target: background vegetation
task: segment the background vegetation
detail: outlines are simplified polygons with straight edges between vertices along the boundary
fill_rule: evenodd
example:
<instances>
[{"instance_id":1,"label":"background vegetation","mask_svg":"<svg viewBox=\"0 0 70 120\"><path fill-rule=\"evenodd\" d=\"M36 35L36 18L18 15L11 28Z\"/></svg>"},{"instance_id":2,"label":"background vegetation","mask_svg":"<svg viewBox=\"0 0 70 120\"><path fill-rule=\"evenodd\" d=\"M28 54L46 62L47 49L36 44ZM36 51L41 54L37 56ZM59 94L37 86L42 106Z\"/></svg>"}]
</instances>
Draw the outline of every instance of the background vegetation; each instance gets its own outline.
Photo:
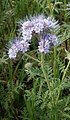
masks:
<instances>
[{"instance_id":1,"label":"background vegetation","mask_svg":"<svg viewBox=\"0 0 70 120\"><path fill-rule=\"evenodd\" d=\"M46 15L47 16L52 15L59 22L60 28L58 35L59 40L63 42L62 43L61 45L57 47L57 55L56 60L57 62L55 76L56 77L52 78L53 71L52 67L54 57L53 55L53 51L50 53L46 55L46 59L45 68L48 73L49 77L51 81L51 86L54 86L54 96L56 96L56 92L62 78L63 73L66 67L68 62L69 61L65 59L66 56L65 49L70 52L70 5L69 0L0 0L0 120L70 120L70 67L69 67L64 81L62 84L62 90L59 99L59 103L57 108L53 108L52 112L51 109L51 105L49 101L51 101L51 98L49 98L49 93L46 82L44 79L43 74L41 70L40 64L35 61L26 54L22 55L24 56L19 55L17 59L15 61L13 60L9 60L7 53L9 48L9 44L14 37L17 36L19 27L18 24L19 21L25 19L26 16L31 17L29 16L37 15L42 13ZM40 61L40 55L36 50L36 43L32 43L31 50L31 51L27 53L33 57L34 58L38 58ZM54 115L55 111L57 116ZM51 116L53 115L54 117Z\"/></svg>"}]
</instances>

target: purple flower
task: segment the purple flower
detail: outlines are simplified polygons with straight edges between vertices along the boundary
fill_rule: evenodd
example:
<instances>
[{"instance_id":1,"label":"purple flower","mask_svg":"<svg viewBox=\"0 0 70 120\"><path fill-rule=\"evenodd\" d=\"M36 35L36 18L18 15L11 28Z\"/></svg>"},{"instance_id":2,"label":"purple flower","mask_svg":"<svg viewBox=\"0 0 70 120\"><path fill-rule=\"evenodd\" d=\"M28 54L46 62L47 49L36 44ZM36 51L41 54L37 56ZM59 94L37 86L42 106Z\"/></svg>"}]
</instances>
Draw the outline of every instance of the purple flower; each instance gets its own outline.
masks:
<instances>
[{"instance_id":1,"label":"purple flower","mask_svg":"<svg viewBox=\"0 0 70 120\"><path fill-rule=\"evenodd\" d=\"M29 49L29 45L31 45L26 41L25 41L21 38L17 39L19 38L15 38L15 39L11 45L11 47L8 52L9 58L11 59L15 59L17 55L18 52L21 51L24 53Z\"/></svg>"},{"instance_id":2,"label":"purple flower","mask_svg":"<svg viewBox=\"0 0 70 120\"><path fill-rule=\"evenodd\" d=\"M53 21L51 17L49 17L46 19L45 17L44 22L44 29L52 29L58 27L58 23L57 25L58 22L54 20Z\"/></svg>"},{"instance_id":3,"label":"purple flower","mask_svg":"<svg viewBox=\"0 0 70 120\"><path fill-rule=\"evenodd\" d=\"M21 27L20 31L22 35L24 41L32 42L31 41L33 33L33 32L39 35L40 35L40 34L45 32L45 30L46 30L50 29L49 30L57 27L59 25L57 24L58 22L54 20L53 21L51 17L46 18L42 13L41 15L32 17L31 16L30 20L28 20L24 22L21 23ZM46 32L47 32L48 31L46 31Z\"/></svg>"},{"instance_id":4,"label":"purple flower","mask_svg":"<svg viewBox=\"0 0 70 120\"><path fill-rule=\"evenodd\" d=\"M42 54L42 52L46 54L47 53L48 53L50 48L53 46L55 46L58 42L57 37L56 36L51 34L46 34L48 35L43 36L41 40L39 42L38 49Z\"/></svg>"},{"instance_id":5,"label":"purple flower","mask_svg":"<svg viewBox=\"0 0 70 120\"><path fill-rule=\"evenodd\" d=\"M29 44L30 45L27 41L22 40L21 42L20 40L20 52L21 50L24 54L29 48Z\"/></svg>"},{"instance_id":6,"label":"purple flower","mask_svg":"<svg viewBox=\"0 0 70 120\"><path fill-rule=\"evenodd\" d=\"M44 28L44 22L43 21L45 17L43 14L38 16L35 17L35 16L31 18L31 22L33 26L33 31L38 34L40 34L40 32L42 32Z\"/></svg>"},{"instance_id":7,"label":"purple flower","mask_svg":"<svg viewBox=\"0 0 70 120\"><path fill-rule=\"evenodd\" d=\"M17 37L15 38L13 43L12 43L11 47L8 52L10 60L11 58L14 59L16 57L18 52L20 51L24 53L29 49L29 46L31 42L32 38L32 37L34 34L32 33L37 33L35 34L39 37L38 38L42 36L43 36L40 40L39 42L38 49L40 52L44 52L46 55L47 51L48 53L51 46L55 46L58 42L56 35L52 35L51 33L51 29L55 28L59 25L57 24L58 22L56 21L51 19L51 17L46 18L43 14L42 15L31 17L30 21L29 19L21 23L21 30L20 28L21 37Z\"/></svg>"},{"instance_id":8,"label":"purple flower","mask_svg":"<svg viewBox=\"0 0 70 120\"><path fill-rule=\"evenodd\" d=\"M15 44L12 44L11 48L9 49L8 54L10 59L15 59L18 52L18 50Z\"/></svg>"},{"instance_id":9,"label":"purple flower","mask_svg":"<svg viewBox=\"0 0 70 120\"><path fill-rule=\"evenodd\" d=\"M50 41L48 41L47 37L45 37L41 39L38 46L38 50L42 53L42 52L46 54L48 52L49 52L50 45Z\"/></svg>"},{"instance_id":10,"label":"purple flower","mask_svg":"<svg viewBox=\"0 0 70 120\"><path fill-rule=\"evenodd\" d=\"M57 45L58 43L58 41L56 35L53 35L49 33L50 34L47 34L48 39L53 46Z\"/></svg>"},{"instance_id":11,"label":"purple flower","mask_svg":"<svg viewBox=\"0 0 70 120\"><path fill-rule=\"evenodd\" d=\"M31 41L33 29L33 27L31 23L32 22L28 20L28 21L22 23L21 30L22 36L24 41Z\"/></svg>"}]
</instances>

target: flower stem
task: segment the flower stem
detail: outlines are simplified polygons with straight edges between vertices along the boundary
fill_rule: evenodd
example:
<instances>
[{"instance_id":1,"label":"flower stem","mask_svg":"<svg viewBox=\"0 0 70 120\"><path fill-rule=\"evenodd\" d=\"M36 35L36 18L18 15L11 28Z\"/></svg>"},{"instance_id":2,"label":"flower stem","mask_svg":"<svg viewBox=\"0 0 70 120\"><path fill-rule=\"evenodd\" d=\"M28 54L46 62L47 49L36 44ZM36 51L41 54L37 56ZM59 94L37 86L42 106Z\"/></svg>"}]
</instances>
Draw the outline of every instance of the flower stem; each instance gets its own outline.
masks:
<instances>
[{"instance_id":1,"label":"flower stem","mask_svg":"<svg viewBox=\"0 0 70 120\"><path fill-rule=\"evenodd\" d=\"M54 48L54 63L53 67L54 77L56 77L57 72L56 74L57 70L56 72L57 69L55 68L57 67L56 62L56 56L57 52L56 49L56 45Z\"/></svg>"},{"instance_id":2,"label":"flower stem","mask_svg":"<svg viewBox=\"0 0 70 120\"><path fill-rule=\"evenodd\" d=\"M70 62L70 59L65 70L62 78L62 83L64 79L69 66Z\"/></svg>"},{"instance_id":3,"label":"flower stem","mask_svg":"<svg viewBox=\"0 0 70 120\"><path fill-rule=\"evenodd\" d=\"M47 0L48 6L50 11L50 15L53 16L53 11L52 7L51 0Z\"/></svg>"},{"instance_id":4,"label":"flower stem","mask_svg":"<svg viewBox=\"0 0 70 120\"><path fill-rule=\"evenodd\" d=\"M68 68L70 64L70 59L65 70L64 71L61 83L61 85L63 81L67 72ZM58 95L56 99L56 105L57 105L60 94L61 90L61 86L60 84L58 91Z\"/></svg>"},{"instance_id":5,"label":"flower stem","mask_svg":"<svg viewBox=\"0 0 70 120\"><path fill-rule=\"evenodd\" d=\"M25 53L24 55L31 59L32 59L37 62L39 63L41 62L37 59L29 55L30 54Z\"/></svg>"},{"instance_id":6,"label":"flower stem","mask_svg":"<svg viewBox=\"0 0 70 120\"><path fill-rule=\"evenodd\" d=\"M41 68L44 75L45 79L47 83L50 94L50 97L52 98L52 102L54 105L54 100L53 96L52 91L49 80L48 75L45 70L44 67L44 55L45 54L41 53Z\"/></svg>"}]
</instances>

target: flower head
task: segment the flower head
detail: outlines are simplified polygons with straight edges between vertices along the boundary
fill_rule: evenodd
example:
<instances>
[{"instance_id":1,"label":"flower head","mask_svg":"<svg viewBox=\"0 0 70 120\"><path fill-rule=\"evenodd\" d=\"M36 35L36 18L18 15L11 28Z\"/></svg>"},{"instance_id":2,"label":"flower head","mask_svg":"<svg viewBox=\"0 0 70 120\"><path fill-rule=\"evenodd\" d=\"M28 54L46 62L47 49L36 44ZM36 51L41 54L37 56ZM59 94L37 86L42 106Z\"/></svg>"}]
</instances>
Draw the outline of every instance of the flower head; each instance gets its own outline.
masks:
<instances>
[{"instance_id":1,"label":"flower head","mask_svg":"<svg viewBox=\"0 0 70 120\"><path fill-rule=\"evenodd\" d=\"M12 43L11 47L8 52L10 60L12 58L14 59L19 51L22 51L24 54L29 48L29 46L31 42L32 38L33 35L38 35L38 38L41 38L39 42L38 49L40 52L44 52L46 55L47 51L48 53L51 46L55 46L58 42L56 35L52 35L51 33L51 29L53 29L57 27L58 26L57 22L58 23L57 21L51 19L51 17L46 18L43 14L42 15L31 17L31 19L29 19L21 23L21 30L20 28L21 37L17 38L17 37L15 38L13 43ZM34 32L36 34L33 34Z\"/></svg>"},{"instance_id":2,"label":"flower head","mask_svg":"<svg viewBox=\"0 0 70 120\"><path fill-rule=\"evenodd\" d=\"M21 30L22 36L24 41L31 41L33 29L33 27L30 21L29 20L27 21L22 23Z\"/></svg>"},{"instance_id":3,"label":"flower head","mask_svg":"<svg viewBox=\"0 0 70 120\"><path fill-rule=\"evenodd\" d=\"M50 34L47 34L48 39L50 42L52 46L54 46L58 44L58 41L56 35L53 35L49 33Z\"/></svg>"},{"instance_id":4,"label":"flower head","mask_svg":"<svg viewBox=\"0 0 70 120\"><path fill-rule=\"evenodd\" d=\"M39 42L38 50L42 53L42 52L46 54L48 52L49 52L50 43L47 38L48 37L43 37Z\"/></svg>"},{"instance_id":5,"label":"flower head","mask_svg":"<svg viewBox=\"0 0 70 120\"><path fill-rule=\"evenodd\" d=\"M15 59L17 54L18 50L15 44L12 44L11 48L9 49L8 54L10 59Z\"/></svg>"},{"instance_id":6,"label":"flower head","mask_svg":"<svg viewBox=\"0 0 70 120\"><path fill-rule=\"evenodd\" d=\"M29 44L30 45L27 41L22 40L21 42L20 40L20 52L21 50L24 54L29 48Z\"/></svg>"},{"instance_id":7,"label":"flower head","mask_svg":"<svg viewBox=\"0 0 70 120\"><path fill-rule=\"evenodd\" d=\"M53 18L49 17L46 19L45 17L44 22L44 28L47 29L52 29L57 27L58 26L57 22L58 23L57 21L51 19Z\"/></svg>"},{"instance_id":8,"label":"flower head","mask_svg":"<svg viewBox=\"0 0 70 120\"><path fill-rule=\"evenodd\" d=\"M15 38L12 44L11 43L11 48L9 49L8 54L10 59L15 59L16 57L18 52L21 51L24 53L29 49L29 45L31 45L26 41L25 41L21 38L17 39L19 38Z\"/></svg>"},{"instance_id":9,"label":"flower head","mask_svg":"<svg viewBox=\"0 0 70 120\"><path fill-rule=\"evenodd\" d=\"M58 22L54 20L53 21L51 17L46 18L42 13L41 15L37 16L31 17L31 19L29 19L24 22L22 22L21 27L21 33L24 41L32 42L31 41L33 33L35 33L39 35L42 33L44 33L46 29L46 33L48 29L49 29L49 30L57 27L59 25L57 24Z\"/></svg>"},{"instance_id":10,"label":"flower head","mask_svg":"<svg viewBox=\"0 0 70 120\"><path fill-rule=\"evenodd\" d=\"M49 53L49 49L53 46L55 46L58 42L57 37L56 36L51 34L48 34L44 36L40 39L38 47L38 49L42 54L42 52L46 54L48 51Z\"/></svg>"},{"instance_id":11,"label":"flower head","mask_svg":"<svg viewBox=\"0 0 70 120\"><path fill-rule=\"evenodd\" d=\"M40 32L42 32L44 28L44 22L43 21L45 17L43 14L35 17L32 17L31 22L33 26L33 31L38 34L40 34Z\"/></svg>"}]
</instances>

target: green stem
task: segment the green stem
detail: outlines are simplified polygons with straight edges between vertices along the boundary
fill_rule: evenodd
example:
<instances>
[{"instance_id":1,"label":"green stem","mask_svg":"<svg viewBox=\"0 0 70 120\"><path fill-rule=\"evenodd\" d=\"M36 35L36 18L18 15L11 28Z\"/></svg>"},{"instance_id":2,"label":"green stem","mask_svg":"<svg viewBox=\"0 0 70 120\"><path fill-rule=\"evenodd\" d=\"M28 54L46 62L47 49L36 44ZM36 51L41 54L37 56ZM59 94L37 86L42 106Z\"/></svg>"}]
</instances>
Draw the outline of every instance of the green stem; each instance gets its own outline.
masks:
<instances>
[{"instance_id":1,"label":"green stem","mask_svg":"<svg viewBox=\"0 0 70 120\"><path fill-rule=\"evenodd\" d=\"M45 79L47 83L50 94L50 97L52 98L52 102L54 105L54 100L51 87L50 84L48 76L44 68L44 55L45 54L41 53L41 68L44 75Z\"/></svg>"},{"instance_id":2,"label":"green stem","mask_svg":"<svg viewBox=\"0 0 70 120\"><path fill-rule=\"evenodd\" d=\"M56 71L57 73L56 68L56 56L57 52L56 49L57 47L55 45L54 50L54 63L53 67L54 77L56 77ZM53 11L53 7L51 3L51 0L47 0L48 6L49 6L50 14L52 17L53 19L54 15L53 17L54 14ZM54 33L54 31L51 32Z\"/></svg>"},{"instance_id":3,"label":"green stem","mask_svg":"<svg viewBox=\"0 0 70 120\"><path fill-rule=\"evenodd\" d=\"M24 55L31 59L32 59L37 62L39 63L41 62L37 59L31 56L26 53Z\"/></svg>"},{"instance_id":4,"label":"green stem","mask_svg":"<svg viewBox=\"0 0 70 120\"><path fill-rule=\"evenodd\" d=\"M14 73L14 78L15 76L15 75L20 64L22 59L22 57L21 57L17 65L16 66Z\"/></svg>"},{"instance_id":5,"label":"green stem","mask_svg":"<svg viewBox=\"0 0 70 120\"><path fill-rule=\"evenodd\" d=\"M67 18L66 12L67 14L66 10L65 11L64 17L65 23ZM65 10L66 8L66 0L64 0L64 8Z\"/></svg>"},{"instance_id":6,"label":"green stem","mask_svg":"<svg viewBox=\"0 0 70 120\"><path fill-rule=\"evenodd\" d=\"M52 15L53 17L53 11L52 7L51 0L47 0L47 1L49 8L51 17Z\"/></svg>"},{"instance_id":7,"label":"green stem","mask_svg":"<svg viewBox=\"0 0 70 120\"><path fill-rule=\"evenodd\" d=\"M70 62L70 59L65 70L62 78L62 83L64 79L69 66Z\"/></svg>"},{"instance_id":8,"label":"green stem","mask_svg":"<svg viewBox=\"0 0 70 120\"><path fill-rule=\"evenodd\" d=\"M57 47L55 45L54 50L54 63L53 67L54 77L56 76L56 56L57 52L56 49ZM47 0L48 6L49 6L50 14L52 17L53 18L54 17L53 14L54 16L53 11L53 7L51 3L51 0ZM54 31L51 32L54 33Z\"/></svg>"},{"instance_id":9,"label":"green stem","mask_svg":"<svg viewBox=\"0 0 70 120\"><path fill-rule=\"evenodd\" d=\"M70 62L70 59L65 70L64 71L61 83L62 84L63 81L67 72ZM56 99L56 103L57 105L58 101L60 94L61 90L61 84L59 88L58 91L58 95Z\"/></svg>"},{"instance_id":10,"label":"green stem","mask_svg":"<svg viewBox=\"0 0 70 120\"><path fill-rule=\"evenodd\" d=\"M57 65L56 60L56 53L57 55L56 47L58 46L55 46L54 49L54 63L53 68L54 76L55 78L57 73L55 72L57 72L56 69Z\"/></svg>"}]
</instances>

